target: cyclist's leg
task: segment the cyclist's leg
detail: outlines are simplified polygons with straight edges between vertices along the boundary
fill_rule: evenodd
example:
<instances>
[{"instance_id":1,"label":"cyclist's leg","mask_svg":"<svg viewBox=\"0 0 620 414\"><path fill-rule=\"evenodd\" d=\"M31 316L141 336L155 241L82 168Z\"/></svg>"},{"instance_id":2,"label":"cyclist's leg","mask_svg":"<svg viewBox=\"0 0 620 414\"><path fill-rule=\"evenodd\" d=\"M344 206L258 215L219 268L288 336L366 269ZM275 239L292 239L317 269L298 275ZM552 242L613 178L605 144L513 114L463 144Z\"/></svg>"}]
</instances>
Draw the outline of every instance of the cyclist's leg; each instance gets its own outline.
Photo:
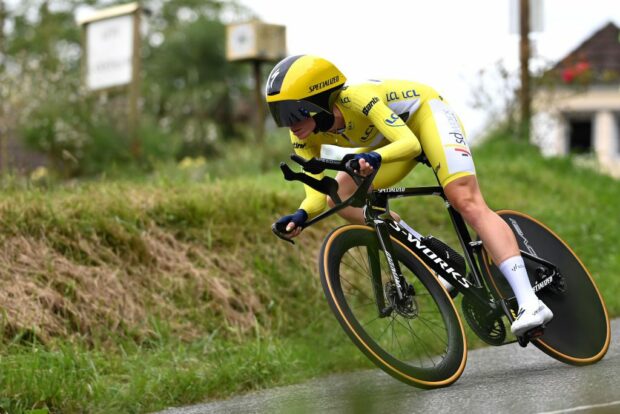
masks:
<instances>
[{"instance_id":1,"label":"cyclist's leg","mask_svg":"<svg viewBox=\"0 0 620 414\"><path fill-rule=\"evenodd\" d=\"M373 188L386 188L392 186L404 178L414 167L418 163L414 160L407 160L382 164L373 183ZM357 186L349 175L343 172L339 172L336 176L336 180L339 184L339 188L338 192L341 199L347 199L357 188ZM364 224L364 216L361 208L351 207L347 207L337 213L352 224ZM397 213L392 212L392 217L398 222L401 220ZM327 200L330 207L334 206L333 201L328 196Z\"/></svg>"},{"instance_id":2,"label":"cyclist's leg","mask_svg":"<svg viewBox=\"0 0 620 414\"><path fill-rule=\"evenodd\" d=\"M466 141L465 133L458 117L444 101L436 99L429 102L424 110L428 112L421 123L419 136L426 155L437 175L449 201L481 238L487 250L506 278L513 289L520 307L524 309L523 316L513 326L513 332L520 333L550 320L552 315L548 308L538 300L531 286L515 237L506 223L488 207L481 193L475 174L475 169L472 156Z\"/></svg>"},{"instance_id":3,"label":"cyclist's leg","mask_svg":"<svg viewBox=\"0 0 620 414\"><path fill-rule=\"evenodd\" d=\"M420 110L426 112L425 117L420 126L420 141L427 157L433 169L436 173L448 199L453 207L458 210L468 224L480 235L487 250L491 255L495 263L502 263L505 259L520 254L514 235L504 221L488 207L481 193L475 174L475 168L472 155L466 141L465 133L458 117L445 102L436 99L429 102L428 106Z\"/></svg>"},{"instance_id":4,"label":"cyclist's leg","mask_svg":"<svg viewBox=\"0 0 620 414\"><path fill-rule=\"evenodd\" d=\"M514 235L506 223L493 211L487 205L482 195L475 175L460 177L447 183L444 188L445 193L452 206L459 211L465 220L481 238L487 250L495 263L500 263L509 258L520 254Z\"/></svg>"}]
</instances>

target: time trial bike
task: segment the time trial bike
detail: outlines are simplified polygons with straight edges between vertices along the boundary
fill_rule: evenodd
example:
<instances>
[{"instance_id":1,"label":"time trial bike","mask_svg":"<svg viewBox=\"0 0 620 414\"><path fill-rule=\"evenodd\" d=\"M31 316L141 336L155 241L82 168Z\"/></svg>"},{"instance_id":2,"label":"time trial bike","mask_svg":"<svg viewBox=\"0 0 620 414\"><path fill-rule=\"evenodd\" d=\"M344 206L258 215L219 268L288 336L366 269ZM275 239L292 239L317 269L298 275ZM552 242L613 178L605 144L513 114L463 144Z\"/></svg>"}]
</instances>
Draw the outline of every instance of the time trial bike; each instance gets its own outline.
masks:
<instances>
[{"instance_id":1,"label":"time trial bike","mask_svg":"<svg viewBox=\"0 0 620 414\"><path fill-rule=\"evenodd\" d=\"M359 165L351 154L340 160L314 158L307 160L292 154L291 159L303 167L304 171L315 174L330 170L347 172L359 186L347 200L340 200L336 179L326 176L318 180L302 172L295 172L285 163L280 163L285 179L300 181L331 197L335 206L305 223L302 227L308 227L349 206L363 208L366 225L344 225L333 230L324 239L317 262L323 289L333 313L354 344L381 369L400 381L421 388L436 388L450 385L458 379L465 369L467 350L465 330L454 299L455 294L460 294L462 315L475 334L488 344L498 346L517 341L523 348L530 342L551 357L568 364L587 365L602 360L610 344L610 323L603 299L590 273L566 242L540 221L524 213L511 210L496 211L515 234L533 287L537 295L552 311L555 317L545 326L539 327L515 338L505 328L516 318L517 304L514 294L479 238L472 238L462 217L449 203L441 186L405 188L370 189L375 173L365 177L356 174ZM410 232L392 219L389 208L390 198L436 196L442 198L459 241L461 254L437 238ZM275 234L288 241L284 226L273 224L272 229ZM437 278L441 277L455 287L452 296Z\"/></svg>"}]
</instances>

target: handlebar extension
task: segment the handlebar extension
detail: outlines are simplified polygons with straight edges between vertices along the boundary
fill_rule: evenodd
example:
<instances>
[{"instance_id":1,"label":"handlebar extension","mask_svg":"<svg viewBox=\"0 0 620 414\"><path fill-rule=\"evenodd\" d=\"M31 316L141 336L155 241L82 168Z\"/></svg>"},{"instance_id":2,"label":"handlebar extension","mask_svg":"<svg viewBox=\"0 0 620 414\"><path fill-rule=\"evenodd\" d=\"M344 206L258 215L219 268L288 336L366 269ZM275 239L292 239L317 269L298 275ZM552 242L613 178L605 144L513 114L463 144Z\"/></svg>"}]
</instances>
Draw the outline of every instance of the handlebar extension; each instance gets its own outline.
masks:
<instances>
[{"instance_id":1,"label":"handlebar extension","mask_svg":"<svg viewBox=\"0 0 620 414\"><path fill-rule=\"evenodd\" d=\"M348 206L360 207L364 205L366 195L375 176L377 171L366 177L360 175L355 172L360 170L359 160L355 159L355 154L348 154L341 160L337 160L318 158L312 158L307 160L300 156L292 154L291 159L303 167L304 171L309 173L316 174L320 173L326 170L342 171L350 175L358 186L357 190L346 200L342 201L338 194L338 182L333 178L326 176L319 180L302 172L295 172L284 162L280 163L280 167L283 173L284 177L287 181L299 181L322 193L327 195L334 201L335 205L332 209L306 222L301 226L304 228ZM272 224L272 230L275 235L284 240L296 244L290 238L286 237L287 233L285 227Z\"/></svg>"}]
</instances>

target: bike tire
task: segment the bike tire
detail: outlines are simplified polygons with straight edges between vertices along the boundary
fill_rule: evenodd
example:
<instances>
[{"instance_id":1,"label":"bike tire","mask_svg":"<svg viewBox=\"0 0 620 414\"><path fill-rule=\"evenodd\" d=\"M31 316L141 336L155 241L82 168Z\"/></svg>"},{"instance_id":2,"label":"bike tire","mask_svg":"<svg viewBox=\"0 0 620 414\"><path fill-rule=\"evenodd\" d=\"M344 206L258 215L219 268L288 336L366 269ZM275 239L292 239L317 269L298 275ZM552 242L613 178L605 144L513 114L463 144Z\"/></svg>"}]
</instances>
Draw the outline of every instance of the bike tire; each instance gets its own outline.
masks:
<instances>
[{"instance_id":1,"label":"bike tire","mask_svg":"<svg viewBox=\"0 0 620 414\"><path fill-rule=\"evenodd\" d=\"M604 357L609 347L611 334L608 313L603 299L591 275L583 263L565 241L544 224L529 215L514 210L499 210L498 214L509 226L515 235L520 248L553 263L558 267L566 286L564 292L551 289L540 290L536 295L554 312L554 318L548 323L543 336L532 341L535 346L551 357L568 364L581 366L595 363ZM488 253L483 249L481 270L498 296L504 299L515 296L511 288L499 270L493 263ZM528 259L524 258L531 285L535 284L536 263Z\"/></svg>"},{"instance_id":2,"label":"bike tire","mask_svg":"<svg viewBox=\"0 0 620 414\"><path fill-rule=\"evenodd\" d=\"M327 301L340 324L353 342L373 363L393 377L409 385L427 389L448 386L459 378L465 367L467 346L464 328L457 311L448 293L438 281L432 271L405 245L393 238L394 253L409 284L414 285L417 316L404 315L394 312L386 317L379 317L374 294L377 284L373 285L371 275L372 257L379 257L382 263L373 269L381 268L380 294L387 300L390 275L384 253L380 252L375 231L371 227L356 225L347 225L334 230L325 238L319 257L319 266L322 284ZM385 336L388 329L391 329L391 338ZM363 320L374 316L375 320ZM362 306L361 301L369 301ZM357 253L361 258L355 259Z\"/></svg>"}]
</instances>

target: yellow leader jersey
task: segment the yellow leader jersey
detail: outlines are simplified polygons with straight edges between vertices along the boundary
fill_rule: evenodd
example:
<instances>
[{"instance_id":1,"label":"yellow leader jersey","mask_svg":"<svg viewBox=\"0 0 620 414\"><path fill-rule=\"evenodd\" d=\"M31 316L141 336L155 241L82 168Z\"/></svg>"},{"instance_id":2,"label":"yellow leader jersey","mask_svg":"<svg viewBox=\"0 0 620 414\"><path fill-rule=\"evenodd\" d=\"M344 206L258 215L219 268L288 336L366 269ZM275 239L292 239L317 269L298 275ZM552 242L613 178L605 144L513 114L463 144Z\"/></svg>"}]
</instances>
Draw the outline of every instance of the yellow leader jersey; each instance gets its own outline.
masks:
<instances>
[{"instance_id":1,"label":"yellow leader jersey","mask_svg":"<svg viewBox=\"0 0 620 414\"><path fill-rule=\"evenodd\" d=\"M299 139L291 131L290 135L295 152L304 158L319 157L323 143L340 147L363 148L353 152L362 152L375 151L381 155L383 164L398 161L412 160L420 154L422 150L420 142L416 135L419 135L419 127L428 116L432 116L432 112L423 105L431 99L443 99L433 88L417 82L398 80L384 80L344 86L335 103L344 116L344 128L337 133L319 132L312 134L305 139ZM306 197L300 207L308 213L309 217L313 217L323 211L326 205L325 195L305 185ZM323 174L315 175L309 174L316 178L321 179Z\"/></svg>"}]
</instances>

